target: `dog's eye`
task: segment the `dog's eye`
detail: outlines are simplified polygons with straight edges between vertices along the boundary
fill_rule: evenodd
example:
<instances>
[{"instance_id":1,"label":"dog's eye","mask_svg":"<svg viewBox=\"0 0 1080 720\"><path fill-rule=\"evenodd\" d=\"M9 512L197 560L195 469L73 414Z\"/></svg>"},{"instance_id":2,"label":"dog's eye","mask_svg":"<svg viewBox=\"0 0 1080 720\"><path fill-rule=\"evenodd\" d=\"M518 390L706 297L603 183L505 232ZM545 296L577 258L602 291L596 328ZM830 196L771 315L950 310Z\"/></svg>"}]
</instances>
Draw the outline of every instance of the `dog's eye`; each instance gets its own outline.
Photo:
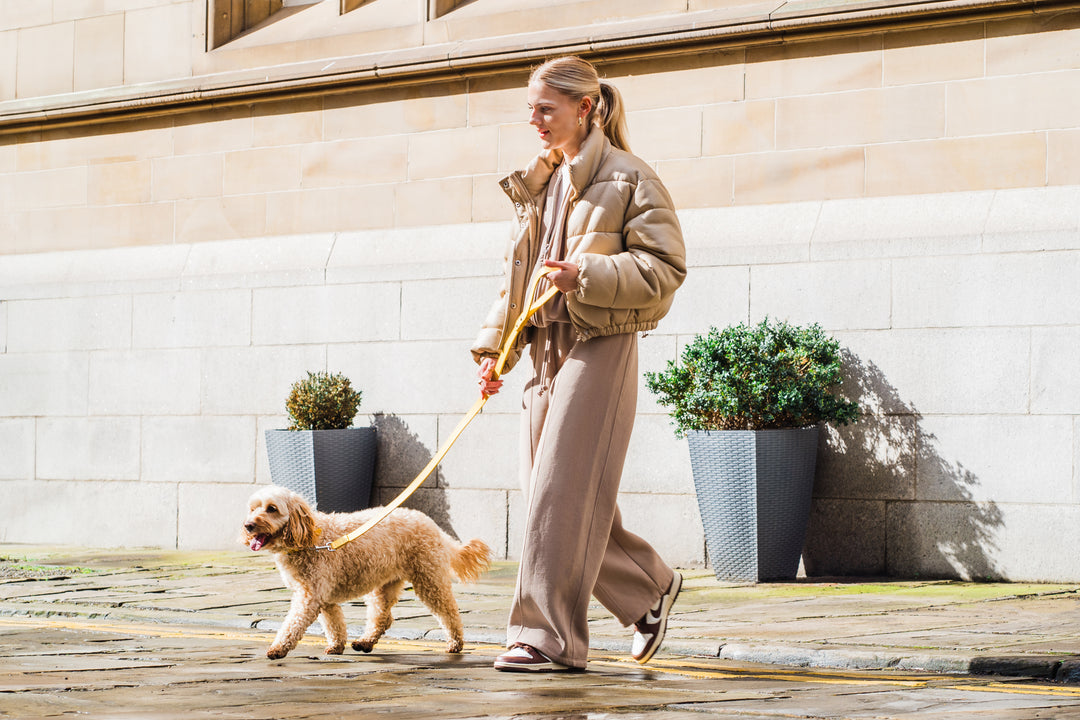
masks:
<instances>
[{"instance_id":1,"label":"dog's eye","mask_svg":"<svg viewBox=\"0 0 1080 720\"><path fill-rule=\"evenodd\" d=\"M267 506L267 512L272 513L277 513L278 511L277 507L275 505L271 504Z\"/></svg>"}]
</instances>

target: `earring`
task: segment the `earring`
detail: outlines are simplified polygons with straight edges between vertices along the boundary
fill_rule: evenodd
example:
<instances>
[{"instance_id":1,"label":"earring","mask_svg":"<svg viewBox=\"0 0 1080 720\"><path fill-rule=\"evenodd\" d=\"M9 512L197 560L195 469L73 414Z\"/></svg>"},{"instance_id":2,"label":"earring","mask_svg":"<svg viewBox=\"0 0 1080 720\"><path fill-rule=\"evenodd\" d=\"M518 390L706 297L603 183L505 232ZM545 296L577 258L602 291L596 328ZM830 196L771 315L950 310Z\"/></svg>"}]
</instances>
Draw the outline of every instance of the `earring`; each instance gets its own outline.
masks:
<instances>
[{"instance_id":1,"label":"earring","mask_svg":"<svg viewBox=\"0 0 1080 720\"><path fill-rule=\"evenodd\" d=\"M583 124L583 119L580 115L578 118L578 125L580 128Z\"/></svg>"}]
</instances>

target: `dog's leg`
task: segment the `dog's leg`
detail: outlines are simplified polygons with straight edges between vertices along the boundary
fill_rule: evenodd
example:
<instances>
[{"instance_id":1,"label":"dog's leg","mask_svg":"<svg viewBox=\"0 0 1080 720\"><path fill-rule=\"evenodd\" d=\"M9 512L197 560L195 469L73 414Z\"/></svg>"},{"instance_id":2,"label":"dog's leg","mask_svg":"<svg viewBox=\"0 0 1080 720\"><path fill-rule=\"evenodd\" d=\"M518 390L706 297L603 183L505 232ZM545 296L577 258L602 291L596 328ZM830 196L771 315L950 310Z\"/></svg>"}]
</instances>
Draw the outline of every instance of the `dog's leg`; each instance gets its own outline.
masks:
<instances>
[{"instance_id":1,"label":"dog's leg","mask_svg":"<svg viewBox=\"0 0 1080 720\"><path fill-rule=\"evenodd\" d=\"M267 657L271 659L278 659L284 657L297 645L309 626L313 623L320 611L320 607L309 594L298 591L293 594L289 610L273 642L267 652Z\"/></svg>"},{"instance_id":2,"label":"dog's leg","mask_svg":"<svg viewBox=\"0 0 1080 720\"><path fill-rule=\"evenodd\" d=\"M376 643L391 625L393 621L392 608L398 600L405 581L395 580L384 585L366 596L365 601L367 608L367 620L364 635L352 643L353 649L367 653L371 652Z\"/></svg>"},{"instance_id":3,"label":"dog's leg","mask_svg":"<svg viewBox=\"0 0 1080 720\"><path fill-rule=\"evenodd\" d=\"M344 614L340 604L331 604L323 606L321 615L328 644L325 654L342 654L347 640L347 627Z\"/></svg>"},{"instance_id":4,"label":"dog's leg","mask_svg":"<svg viewBox=\"0 0 1080 720\"><path fill-rule=\"evenodd\" d=\"M413 578L413 587L417 597L427 606L438 620L447 636L447 651L451 653L460 653L464 647L463 626L457 604L452 592L450 576L446 573L436 576L417 576Z\"/></svg>"}]
</instances>

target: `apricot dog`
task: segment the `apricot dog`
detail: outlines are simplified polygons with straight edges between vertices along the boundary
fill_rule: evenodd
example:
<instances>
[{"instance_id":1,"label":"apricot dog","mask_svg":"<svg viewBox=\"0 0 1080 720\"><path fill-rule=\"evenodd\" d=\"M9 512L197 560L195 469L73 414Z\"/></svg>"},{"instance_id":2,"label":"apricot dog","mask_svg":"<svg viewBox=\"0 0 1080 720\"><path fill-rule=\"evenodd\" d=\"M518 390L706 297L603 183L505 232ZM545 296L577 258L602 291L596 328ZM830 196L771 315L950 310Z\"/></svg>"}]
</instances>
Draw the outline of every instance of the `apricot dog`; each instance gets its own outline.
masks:
<instances>
[{"instance_id":1,"label":"apricot dog","mask_svg":"<svg viewBox=\"0 0 1080 720\"><path fill-rule=\"evenodd\" d=\"M443 532L430 518L419 511L399 508L362 536L334 551L315 549L317 544L327 544L361 525L378 510L370 509L355 513L323 513L313 510L298 493L273 485L256 491L249 500L249 512L243 527L243 539L254 552L263 549L272 552L284 583L293 591L289 611L266 655L272 659L282 658L295 647L316 618L321 614L327 642L326 654L342 654L347 640L347 627L340 604L363 596L367 607L367 621L363 636L351 644L356 651L369 652L394 621L391 612L406 582L411 582L416 594L438 620L448 638L447 651L455 654L463 649L463 626L451 586L452 574L464 581L474 581L490 564L490 548L477 538L462 545Z\"/></svg>"}]
</instances>

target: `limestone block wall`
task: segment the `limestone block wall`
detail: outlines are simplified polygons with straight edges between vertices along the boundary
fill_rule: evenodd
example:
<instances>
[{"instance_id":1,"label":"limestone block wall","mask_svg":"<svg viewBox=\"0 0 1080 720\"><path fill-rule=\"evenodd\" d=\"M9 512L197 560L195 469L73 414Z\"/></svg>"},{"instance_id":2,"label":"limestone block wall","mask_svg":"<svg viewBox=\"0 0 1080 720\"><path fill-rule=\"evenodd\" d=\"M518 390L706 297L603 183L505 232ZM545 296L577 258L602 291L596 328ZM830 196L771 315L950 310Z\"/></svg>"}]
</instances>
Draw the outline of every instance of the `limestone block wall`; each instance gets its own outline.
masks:
<instances>
[{"instance_id":1,"label":"limestone block wall","mask_svg":"<svg viewBox=\"0 0 1080 720\"><path fill-rule=\"evenodd\" d=\"M0 357L1 481L8 494L0 522L6 541L152 545L227 548L235 539L253 483L270 483L263 439L265 429L285 427L284 400L291 383L309 370L326 368L347 373L365 394L357 424L373 423L380 431L380 452L376 496L387 501L412 480L475 400L474 367L467 346L494 293L508 226L493 223L395 231L322 234L187 245L62 253L7 256L0 258L6 352ZM516 471L517 395L525 379L521 372L509 375L507 392L490 403L414 502L462 537L482 536L501 556L517 554L521 508ZM688 462L661 420L656 427L642 426L645 440L633 455L643 471L628 474L626 512L657 532L658 518L669 528L661 538L668 554L682 563L703 563L701 535L689 483ZM646 341L655 363L674 349L674 337Z\"/></svg>"},{"instance_id":2,"label":"limestone block wall","mask_svg":"<svg viewBox=\"0 0 1080 720\"><path fill-rule=\"evenodd\" d=\"M1072 12L926 30L892 31L865 36L707 52L672 58L607 63L602 69L625 92L634 151L655 163L681 208L694 208L1076 184L1080 179L1080 108L1071 99L1080 77L1080 14ZM495 179L527 159L536 147L532 129L523 120L525 70L410 85L338 90L315 96L105 123L0 135L0 252L10 253L196 242L318 232L500 221L506 212Z\"/></svg>"},{"instance_id":3,"label":"limestone block wall","mask_svg":"<svg viewBox=\"0 0 1080 720\"><path fill-rule=\"evenodd\" d=\"M205 49L205 4L188 0L111 0L107 2L85 2L33 0L3 3L0 7L0 101L87 91L129 84L191 76L193 62Z\"/></svg>"},{"instance_id":4,"label":"limestone block wall","mask_svg":"<svg viewBox=\"0 0 1080 720\"><path fill-rule=\"evenodd\" d=\"M495 181L536 152L534 133L523 120L527 61L422 80L348 83L311 92L172 107L147 113L14 123L34 103L62 112L60 95L29 99L18 92L79 94L76 32L92 17L58 18L68 4L54 2L48 19L12 20L16 3L1 4L0 57L32 27L72 24L71 86L0 63L0 331L0 537L10 542L232 547L245 497L268 479L261 433L284 424L283 402L290 383L312 368L347 372L366 395L360 413L381 430L378 496L385 500L411 479L474 400L468 345L497 285L509 211ZM626 97L633 150L656 165L678 204L688 243L690 274L669 319L641 342L642 370L661 368L693 334L709 327L773 316L821 324L846 347L850 393L870 411L859 426L827 434L805 562L808 572L1060 580L1080 578L1080 561L1058 550L1077 520L1078 394L1072 364L1080 344L1075 281L1080 245L1080 106L1073 100L1080 75L1080 12L1061 8L943 24L738 42L644 58L593 56ZM480 536L509 558L520 545L521 496L516 487L514 385L525 379L511 373L510 387L472 426L415 502L460 536ZM623 515L674 564L706 562L686 452L645 390L624 482ZM207 55L192 34L200 4L135 0L106 4L134 28L139 13L187 12L188 74L218 62L235 68L266 53L249 40ZM608 12L599 2L560 4L585 18ZM441 28L465 32L465 16L448 13ZM324 52L300 44L295 60Z\"/></svg>"},{"instance_id":5,"label":"limestone block wall","mask_svg":"<svg viewBox=\"0 0 1080 720\"><path fill-rule=\"evenodd\" d=\"M6 495L0 522L4 541L229 548L253 484L269 482L262 432L284 426L283 403L289 384L309 369L345 371L364 392L360 420L380 428L380 451L376 495L385 502L413 478L475 399L468 344L498 281L500 249L509 227L500 222L98 250L0 257L4 351L0 356L0 477ZM667 320L641 342L642 370L658 369L703 327L773 317L824 324L846 348L846 393L862 403L868 415L858 425L826 434L805 564L811 573L926 575L1058 580L1077 576L1072 557L1052 550L1079 520L1076 472L1078 387L1075 374L1080 186L685 210L680 213L695 264ZM482 537L504 556L515 557L520 541L521 496L516 486L516 401L524 375L511 372L506 391L489 404L413 502L462 537ZM625 474L622 504L627 521L679 565L706 561L685 444L674 438L666 416L642 386L635 438ZM794 255L783 262L761 256L771 251Z\"/></svg>"}]
</instances>

